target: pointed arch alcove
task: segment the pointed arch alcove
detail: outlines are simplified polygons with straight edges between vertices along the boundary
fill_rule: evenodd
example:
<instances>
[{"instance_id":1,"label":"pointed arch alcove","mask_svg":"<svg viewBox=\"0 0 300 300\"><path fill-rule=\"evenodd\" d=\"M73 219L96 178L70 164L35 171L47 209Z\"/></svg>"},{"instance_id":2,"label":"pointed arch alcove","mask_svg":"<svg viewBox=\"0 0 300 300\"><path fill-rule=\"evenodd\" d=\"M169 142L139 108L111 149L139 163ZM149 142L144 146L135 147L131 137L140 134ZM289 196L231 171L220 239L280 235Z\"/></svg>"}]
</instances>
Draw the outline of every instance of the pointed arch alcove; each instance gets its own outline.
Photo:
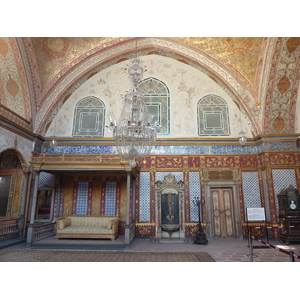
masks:
<instances>
[{"instance_id":1,"label":"pointed arch alcove","mask_svg":"<svg viewBox=\"0 0 300 300\"><path fill-rule=\"evenodd\" d=\"M176 181L175 176L169 174L165 176L163 181L158 181L155 183L156 189L156 238L169 238L173 239L185 237L185 229L184 206L184 181Z\"/></svg>"}]
</instances>

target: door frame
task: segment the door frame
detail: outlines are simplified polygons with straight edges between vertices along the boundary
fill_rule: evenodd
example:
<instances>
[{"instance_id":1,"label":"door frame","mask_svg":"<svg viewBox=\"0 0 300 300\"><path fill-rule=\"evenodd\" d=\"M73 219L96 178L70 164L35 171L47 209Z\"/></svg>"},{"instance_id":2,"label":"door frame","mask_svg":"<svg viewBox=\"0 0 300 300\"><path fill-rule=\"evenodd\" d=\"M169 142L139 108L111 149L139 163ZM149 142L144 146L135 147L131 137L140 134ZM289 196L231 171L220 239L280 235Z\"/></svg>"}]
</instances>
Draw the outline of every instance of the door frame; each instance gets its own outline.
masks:
<instances>
[{"instance_id":1,"label":"door frame","mask_svg":"<svg viewBox=\"0 0 300 300\"><path fill-rule=\"evenodd\" d=\"M233 205L234 221L235 221L234 227L235 225L235 238L237 239L241 239L243 238L242 231L242 226L240 210L240 203L239 199L238 186L236 183L232 182L209 182L204 186L205 190L205 196L206 202L205 200L206 218L206 234L208 238L213 238L212 218L211 203L211 189L216 188L216 189L221 188L230 188L232 189Z\"/></svg>"}]
</instances>

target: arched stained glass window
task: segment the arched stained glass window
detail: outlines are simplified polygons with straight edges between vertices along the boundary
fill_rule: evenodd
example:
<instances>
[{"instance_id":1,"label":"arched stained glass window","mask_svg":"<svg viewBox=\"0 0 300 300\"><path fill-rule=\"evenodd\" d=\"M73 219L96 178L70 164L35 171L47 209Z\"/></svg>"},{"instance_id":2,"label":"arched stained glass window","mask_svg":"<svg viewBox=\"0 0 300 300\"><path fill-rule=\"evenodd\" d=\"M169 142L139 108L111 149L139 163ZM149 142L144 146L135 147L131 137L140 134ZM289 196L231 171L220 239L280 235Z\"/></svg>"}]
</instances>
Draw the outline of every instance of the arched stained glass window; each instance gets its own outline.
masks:
<instances>
[{"instance_id":1,"label":"arched stained glass window","mask_svg":"<svg viewBox=\"0 0 300 300\"><path fill-rule=\"evenodd\" d=\"M161 81L152 77L142 80L138 86L139 91L145 96L146 100L146 104L150 114L154 115L154 119L160 126L160 130L157 135L166 135L170 133L170 98L169 91L166 85Z\"/></svg>"},{"instance_id":2,"label":"arched stained glass window","mask_svg":"<svg viewBox=\"0 0 300 300\"><path fill-rule=\"evenodd\" d=\"M105 111L105 106L103 102L99 99L93 96L89 96L79 101L76 106L74 114L73 131L73 137L103 137L104 133Z\"/></svg>"},{"instance_id":3,"label":"arched stained glass window","mask_svg":"<svg viewBox=\"0 0 300 300\"><path fill-rule=\"evenodd\" d=\"M227 104L224 99L218 96L210 94L206 96L199 100L198 105L197 111L198 123L198 135L201 136L207 135L220 136L226 136L230 135L230 129L228 108Z\"/></svg>"}]
</instances>

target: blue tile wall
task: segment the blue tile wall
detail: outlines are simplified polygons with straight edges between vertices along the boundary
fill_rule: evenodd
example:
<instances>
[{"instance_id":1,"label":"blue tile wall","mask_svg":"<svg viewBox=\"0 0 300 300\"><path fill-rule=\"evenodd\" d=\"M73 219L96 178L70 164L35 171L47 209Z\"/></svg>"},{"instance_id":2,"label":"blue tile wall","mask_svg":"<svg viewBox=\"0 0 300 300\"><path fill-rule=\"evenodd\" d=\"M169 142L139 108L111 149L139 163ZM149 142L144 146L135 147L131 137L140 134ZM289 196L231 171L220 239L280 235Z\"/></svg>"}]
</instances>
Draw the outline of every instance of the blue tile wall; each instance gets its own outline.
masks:
<instances>
[{"instance_id":1,"label":"blue tile wall","mask_svg":"<svg viewBox=\"0 0 300 300\"><path fill-rule=\"evenodd\" d=\"M77 205L76 208L76 215L86 215L87 213L88 192L88 182L79 182L78 185Z\"/></svg>"},{"instance_id":2,"label":"blue tile wall","mask_svg":"<svg viewBox=\"0 0 300 300\"><path fill-rule=\"evenodd\" d=\"M105 215L108 216L114 216L115 214L116 196L116 186L117 186L116 182L107 182L106 184L106 188L105 207Z\"/></svg>"},{"instance_id":3,"label":"blue tile wall","mask_svg":"<svg viewBox=\"0 0 300 300\"><path fill-rule=\"evenodd\" d=\"M141 172L140 175L140 202L139 215L140 222L150 222L150 172Z\"/></svg>"},{"instance_id":4,"label":"blue tile wall","mask_svg":"<svg viewBox=\"0 0 300 300\"><path fill-rule=\"evenodd\" d=\"M189 172L189 181L190 201L190 221L192 222L196 222L200 221L197 219L199 218L198 213L198 206L196 206L193 202L194 199L195 201L195 197L201 197L200 184L199 172Z\"/></svg>"},{"instance_id":5,"label":"blue tile wall","mask_svg":"<svg viewBox=\"0 0 300 300\"><path fill-rule=\"evenodd\" d=\"M272 171L274 190L276 202L276 208L278 213L279 206L277 197L277 193L278 195L282 189L289 187L289 185L293 185L294 187L298 186L296 184L296 179L295 170L293 169L273 169Z\"/></svg>"},{"instance_id":6,"label":"blue tile wall","mask_svg":"<svg viewBox=\"0 0 300 300\"><path fill-rule=\"evenodd\" d=\"M256 154L260 153L264 151L281 151L296 150L300 151L299 147L297 147L296 142L276 142L272 143L270 142L266 142L259 145L251 146L237 146L230 146L232 145L224 146L216 146L218 145L210 146L154 146L150 154L155 155L172 155L170 154L179 155L190 155L213 154ZM116 147L112 145L103 146L95 145L87 145L83 146L57 146L53 151L49 146L45 146L41 149L43 154L117 154Z\"/></svg>"},{"instance_id":7,"label":"blue tile wall","mask_svg":"<svg viewBox=\"0 0 300 300\"><path fill-rule=\"evenodd\" d=\"M242 184L243 188L244 200L245 209L248 208L257 208L261 207L261 205L260 198L261 200L259 185L258 172L242 172Z\"/></svg>"},{"instance_id":8,"label":"blue tile wall","mask_svg":"<svg viewBox=\"0 0 300 300\"><path fill-rule=\"evenodd\" d=\"M262 172L262 176L263 190L265 201L266 220L269 221L271 220L270 209L269 199L268 192L268 185L267 181L266 172L264 169Z\"/></svg>"}]
</instances>

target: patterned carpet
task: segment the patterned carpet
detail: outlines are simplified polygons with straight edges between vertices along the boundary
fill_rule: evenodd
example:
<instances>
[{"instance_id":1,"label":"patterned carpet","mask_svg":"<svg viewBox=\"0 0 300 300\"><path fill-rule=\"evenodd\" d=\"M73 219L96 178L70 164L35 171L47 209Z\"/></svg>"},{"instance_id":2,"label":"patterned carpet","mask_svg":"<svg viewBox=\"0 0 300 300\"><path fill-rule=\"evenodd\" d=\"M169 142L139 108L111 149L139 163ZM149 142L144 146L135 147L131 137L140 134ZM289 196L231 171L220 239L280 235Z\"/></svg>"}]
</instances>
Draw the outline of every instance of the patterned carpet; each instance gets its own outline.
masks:
<instances>
[{"instance_id":1,"label":"patterned carpet","mask_svg":"<svg viewBox=\"0 0 300 300\"><path fill-rule=\"evenodd\" d=\"M155 253L151 252L130 252L120 251L112 252L90 251L64 251L54 250L56 251L48 250L25 250L5 249L0 252L0 262L214 262L211 256L204 252L161 252Z\"/></svg>"}]
</instances>

